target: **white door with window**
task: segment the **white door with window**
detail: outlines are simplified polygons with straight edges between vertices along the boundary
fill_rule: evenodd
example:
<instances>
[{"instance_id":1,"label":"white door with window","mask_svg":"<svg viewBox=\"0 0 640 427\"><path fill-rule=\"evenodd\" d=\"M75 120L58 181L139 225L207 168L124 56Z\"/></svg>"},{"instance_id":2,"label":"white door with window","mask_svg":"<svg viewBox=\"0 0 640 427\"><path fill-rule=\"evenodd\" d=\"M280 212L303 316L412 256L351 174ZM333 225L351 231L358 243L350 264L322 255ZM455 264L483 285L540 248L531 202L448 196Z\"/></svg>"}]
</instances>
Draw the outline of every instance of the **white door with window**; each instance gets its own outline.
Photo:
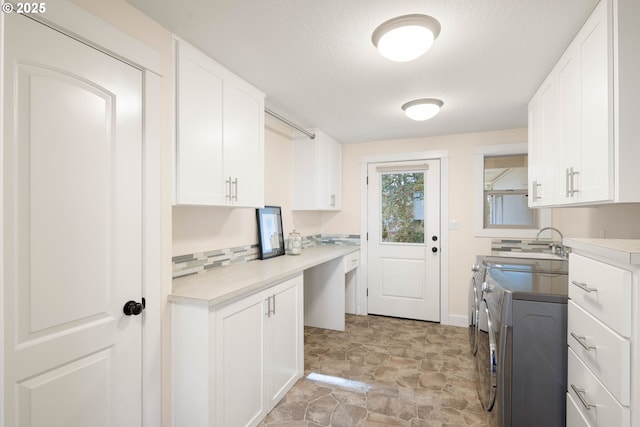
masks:
<instances>
[{"instance_id":1,"label":"white door with window","mask_svg":"<svg viewBox=\"0 0 640 427\"><path fill-rule=\"evenodd\" d=\"M440 322L440 159L409 162L371 163L368 167L368 238L367 245L368 261L368 313L373 314Z\"/></svg>"},{"instance_id":2,"label":"white door with window","mask_svg":"<svg viewBox=\"0 0 640 427\"><path fill-rule=\"evenodd\" d=\"M54 426L77 427L141 426L142 419L142 314L142 276L142 72L114 58L28 18L9 13L5 17L4 143L2 149L2 194L4 318L4 426ZM127 301L130 315L123 313Z\"/></svg>"}]
</instances>

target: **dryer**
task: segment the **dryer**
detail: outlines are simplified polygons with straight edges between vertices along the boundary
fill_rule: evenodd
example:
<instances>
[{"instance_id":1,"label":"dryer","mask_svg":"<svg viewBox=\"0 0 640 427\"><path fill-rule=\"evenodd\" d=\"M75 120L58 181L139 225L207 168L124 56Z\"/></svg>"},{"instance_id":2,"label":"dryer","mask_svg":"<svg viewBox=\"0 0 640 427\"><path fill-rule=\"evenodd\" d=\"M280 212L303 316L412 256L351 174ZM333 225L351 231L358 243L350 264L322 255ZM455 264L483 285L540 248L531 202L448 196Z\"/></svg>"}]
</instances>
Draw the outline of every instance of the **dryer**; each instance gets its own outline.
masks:
<instances>
[{"instance_id":1,"label":"dryer","mask_svg":"<svg viewBox=\"0 0 640 427\"><path fill-rule=\"evenodd\" d=\"M565 425L566 374L567 353L566 342L567 262L563 260L528 260L524 262L511 260L508 264L487 266L480 304L480 323L484 315L487 325L486 330L478 328L476 363L478 375L478 392L483 408L489 412L489 423L491 427L559 427Z\"/></svg>"}]
</instances>

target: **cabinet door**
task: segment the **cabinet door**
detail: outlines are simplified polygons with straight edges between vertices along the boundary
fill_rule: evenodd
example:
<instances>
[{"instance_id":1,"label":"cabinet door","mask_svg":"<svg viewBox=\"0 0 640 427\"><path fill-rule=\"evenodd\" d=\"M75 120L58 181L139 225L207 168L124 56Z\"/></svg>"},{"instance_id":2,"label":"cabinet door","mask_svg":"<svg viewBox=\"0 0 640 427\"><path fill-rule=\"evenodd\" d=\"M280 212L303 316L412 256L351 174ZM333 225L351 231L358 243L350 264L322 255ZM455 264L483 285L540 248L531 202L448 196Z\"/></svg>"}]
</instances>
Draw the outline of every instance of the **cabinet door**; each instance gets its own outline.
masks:
<instances>
[{"instance_id":1,"label":"cabinet door","mask_svg":"<svg viewBox=\"0 0 640 427\"><path fill-rule=\"evenodd\" d=\"M336 141L334 139L331 144L330 163L331 167L330 176L330 199L332 209L340 210L342 197L341 198L342 174L342 145Z\"/></svg>"},{"instance_id":2,"label":"cabinet door","mask_svg":"<svg viewBox=\"0 0 640 427\"><path fill-rule=\"evenodd\" d=\"M226 203L226 190L224 186L223 168L223 80L224 70L206 56L184 43L176 42L177 63L176 72L176 174L176 204L219 205Z\"/></svg>"},{"instance_id":3,"label":"cabinet door","mask_svg":"<svg viewBox=\"0 0 640 427\"><path fill-rule=\"evenodd\" d=\"M230 78L225 81L224 97L225 101L224 128L224 144L225 182L230 191L229 203L234 206L255 207L264 207L264 95L249 85L235 78Z\"/></svg>"},{"instance_id":4,"label":"cabinet door","mask_svg":"<svg viewBox=\"0 0 640 427\"><path fill-rule=\"evenodd\" d=\"M265 367L264 347L266 310L263 294L257 294L225 307L215 312L215 358L216 362L215 373L215 417L217 426L239 426L256 425L266 414L264 389Z\"/></svg>"},{"instance_id":5,"label":"cabinet door","mask_svg":"<svg viewBox=\"0 0 640 427\"><path fill-rule=\"evenodd\" d=\"M268 337L267 346L269 353L269 371L267 376L268 386L268 410L274 407L278 402L302 375L303 371L303 355L302 276L298 276L283 283L269 290L271 299L270 306L272 310L268 318Z\"/></svg>"},{"instance_id":6,"label":"cabinet door","mask_svg":"<svg viewBox=\"0 0 640 427\"><path fill-rule=\"evenodd\" d=\"M607 18L607 2L603 1L596 9L579 34L577 46L580 52L581 78L581 103L580 108L582 115L581 128L582 156L579 174L575 185L579 191L579 202L588 202L610 200L614 199L613 152L613 104L609 65L609 28Z\"/></svg>"},{"instance_id":7,"label":"cabinet door","mask_svg":"<svg viewBox=\"0 0 640 427\"><path fill-rule=\"evenodd\" d=\"M339 210L341 203L341 158L341 145L331 137L323 133L317 132L316 165L318 175L317 180L317 187L318 191L317 198L317 203L318 209L325 210Z\"/></svg>"},{"instance_id":8,"label":"cabinet door","mask_svg":"<svg viewBox=\"0 0 640 427\"><path fill-rule=\"evenodd\" d=\"M581 70L579 50L572 44L561 58L556 69L558 86L557 93L559 137L557 148L558 164L554 174L557 184L557 199L558 204L575 202L579 200L579 191L575 186L581 170L582 152L581 127L581 105L582 99Z\"/></svg>"},{"instance_id":9,"label":"cabinet door","mask_svg":"<svg viewBox=\"0 0 640 427\"><path fill-rule=\"evenodd\" d=\"M543 84L529 105L529 142L528 146L529 154L529 206L533 207L549 205L556 202L556 184L555 175L557 168L557 153L553 153L557 148L557 110L555 102L555 93L556 87L553 73Z\"/></svg>"}]
</instances>

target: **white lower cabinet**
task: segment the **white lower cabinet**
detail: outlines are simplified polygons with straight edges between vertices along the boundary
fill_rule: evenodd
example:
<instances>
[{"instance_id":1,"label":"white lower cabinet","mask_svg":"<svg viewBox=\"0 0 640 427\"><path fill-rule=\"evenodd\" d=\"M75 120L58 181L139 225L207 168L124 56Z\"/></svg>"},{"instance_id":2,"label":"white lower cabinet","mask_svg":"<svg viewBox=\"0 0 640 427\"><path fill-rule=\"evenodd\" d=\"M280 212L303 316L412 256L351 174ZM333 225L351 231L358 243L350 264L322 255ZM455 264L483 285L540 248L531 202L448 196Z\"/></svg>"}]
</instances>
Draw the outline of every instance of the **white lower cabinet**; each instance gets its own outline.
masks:
<instances>
[{"instance_id":1,"label":"white lower cabinet","mask_svg":"<svg viewBox=\"0 0 640 427\"><path fill-rule=\"evenodd\" d=\"M572 248L569 263L569 294L567 332L568 346L567 410L567 426L616 427L640 426L640 390L639 359L640 326L637 319L640 309L640 295L638 288L640 277L640 240L570 239L565 239L565 244Z\"/></svg>"},{"instance_id":2,"label":"white lower cabinet","mask_svg":"<svg viewBox=\"0 0 640 427\"><path fill-rule=\"evenodd\" d=\"M224 427L256 426L303 374L303 325L302 274L265 290L220 308L209 309L208 307L177 303L172 305L173 339L173 383L174 427L194 427L217 426Z\"/></svg>"}]
</instances>

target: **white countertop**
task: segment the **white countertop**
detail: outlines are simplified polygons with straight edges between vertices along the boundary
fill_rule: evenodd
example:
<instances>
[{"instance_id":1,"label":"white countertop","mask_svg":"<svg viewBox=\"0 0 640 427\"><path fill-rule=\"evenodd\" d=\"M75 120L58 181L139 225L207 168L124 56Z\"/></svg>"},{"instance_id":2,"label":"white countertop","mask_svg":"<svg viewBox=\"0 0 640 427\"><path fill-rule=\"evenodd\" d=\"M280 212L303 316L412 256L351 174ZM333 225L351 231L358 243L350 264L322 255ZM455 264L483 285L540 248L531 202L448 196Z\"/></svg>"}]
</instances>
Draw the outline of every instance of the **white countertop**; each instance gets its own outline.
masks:
<instances>
[{"instance_id":1,"label":"white countertop","mask_svg":"<svg viewBox=\"0 0 640 427\"><path fill-rule=\"evenodd\" d=\"M168 298L170 302L203 305L211 307L222 305L258 292L264 289L301 273L307 269L357 251L361 248L355 245L320 245L303 249L302 255L286 255L264 260L256 260L224 267L217 267L198 274L173 279L173 291Z\"/></svg>"},{"instance_id":2,"label":"white countertop","mask_svg":"<svg viewBox=\"0 0 640 427\"><path fill-rule=\"evenodd\" d=\"M584 252L610 259L625 264L640 265L640 239L601 239L579 238L565 238L563 243L574 251L579 252Z\"/></svg>"}]
</instances>

